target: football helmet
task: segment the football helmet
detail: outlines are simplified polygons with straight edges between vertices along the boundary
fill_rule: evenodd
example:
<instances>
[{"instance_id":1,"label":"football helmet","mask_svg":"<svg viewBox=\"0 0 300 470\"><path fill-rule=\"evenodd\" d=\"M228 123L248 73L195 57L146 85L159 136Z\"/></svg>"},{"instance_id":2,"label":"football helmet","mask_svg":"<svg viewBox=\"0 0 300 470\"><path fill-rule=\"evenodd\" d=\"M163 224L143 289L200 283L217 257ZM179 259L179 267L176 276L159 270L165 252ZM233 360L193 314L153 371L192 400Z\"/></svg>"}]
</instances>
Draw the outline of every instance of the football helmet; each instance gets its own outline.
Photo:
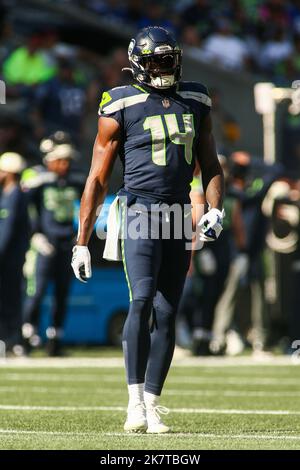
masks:
<instances>
[{"instance_id":1,"label":"football helmet","mask_svg":"<svg viewBox=\"0 0 300 470\"><path fill-rule=\"evenodd\" d=\"M48 137L43 139L40 144L40 150L44 158L44 162L48 162L53 161L59 159L72 159L76 157L76 152L74 147L72 144L71 139L68 133L59 130L52 134Z\"/></svg>"},{"instance_id":2,"label":"football helmet","mask_svg":"<svg viewBox=\"0 0 300 470\"><path fill-rule=\"evenodd\" d=\"M58 130L52 134L42 140L40 144L40 151L44 154L46 154L51 151L57 146L66 144L71 145L71 139L68 133L64 132L65 131Z\"/></svg>"},{"instance_id":3,"label":"football helmet","mask_svg":"<svg viewBox=\"0 0 300 470\"><path fill-rule=\"evenodd\" d=\"M171 33L162 27L154 26L156 27L147 27L141 30L135 38L131 39L128 49L128 56L134 78L139 82L159 89L165 89L173 86L180 80L182 68L182 50Z\"/></svg>"}]
</instances>

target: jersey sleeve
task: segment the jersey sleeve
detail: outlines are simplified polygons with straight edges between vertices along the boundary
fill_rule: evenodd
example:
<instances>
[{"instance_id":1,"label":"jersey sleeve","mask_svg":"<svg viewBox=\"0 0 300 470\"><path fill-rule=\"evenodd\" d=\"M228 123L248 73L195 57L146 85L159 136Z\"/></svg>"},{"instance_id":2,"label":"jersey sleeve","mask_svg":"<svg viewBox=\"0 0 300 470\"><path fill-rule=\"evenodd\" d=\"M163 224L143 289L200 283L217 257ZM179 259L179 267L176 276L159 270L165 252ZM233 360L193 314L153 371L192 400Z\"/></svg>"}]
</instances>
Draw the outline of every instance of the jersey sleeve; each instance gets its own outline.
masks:
<instances>
[{"instance_id":1,"label":"jersey sleeve","mask_svg":"<svg viewBox=\"0 0 300 470\"><path fill-rule=\"evenodd\" d=\"M191 88L191 93L193 93L194 98L200 108L201 114L204 118L210 113L212 104L208 89L205 85L198 83L192 83Z\"/></svg>"},{"instance_id":2,"label":"jersey sleeve","mask_svg":"<svg viewBox=\"0 0 300 470\"><path fill-rule=\"evenodd\" d=\"M104 117L109 117L114 119L123 127L123 99L120 90L117 88L107 91L103 92L101 100L99 107L99 113L98 111L99 116Z\"/></svg>"},{"instance_id":3,"label":"jersey sleeve","mask_svg":"<svg viewBox=\"0 0 300 470\"><path fill-rule=\"evenodd\" d=\"M208 90L206 86L202 85L203 89L200 92L201 99L201 103L204 115L206 116L210 113L212 105L212 103L210 95Z\"/></svg>"},{"instance_id":4,"label":"jersey sleeve","mask_svg":"<svg viewBox=\"0 0 300 470\"><path fill-rule=\"evenodd\" d=\"M181 82L180 89L178 93L184 98L193 102L197 107L202 118L204 118L210 113L212 104L210 95L206 86L200 83L196 82Z\"/></svg>"}]
</instances>

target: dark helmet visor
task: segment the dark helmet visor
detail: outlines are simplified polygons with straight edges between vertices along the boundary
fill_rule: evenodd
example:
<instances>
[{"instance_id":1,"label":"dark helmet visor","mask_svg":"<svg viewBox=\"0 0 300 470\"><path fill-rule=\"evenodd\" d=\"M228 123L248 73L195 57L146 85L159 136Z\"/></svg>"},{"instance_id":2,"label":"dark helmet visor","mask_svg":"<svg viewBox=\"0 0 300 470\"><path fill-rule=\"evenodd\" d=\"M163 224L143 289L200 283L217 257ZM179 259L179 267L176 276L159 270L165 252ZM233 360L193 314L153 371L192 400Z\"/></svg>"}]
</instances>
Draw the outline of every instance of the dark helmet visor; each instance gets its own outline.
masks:
<instances>
[{"instance_id":1,"label":"dark helmet visor","mask_svg":"<svg viewBox=\"0 0 300 470\"><path fill-rule=\"evenodd\" d=\"M181 56L180 52L170 52L162 54L155 54L143 57L142 60L142 64L145 70L153 75L166 74L173 74L179 64L180 65L181 60Z\"/></svg>"}]
</instances>

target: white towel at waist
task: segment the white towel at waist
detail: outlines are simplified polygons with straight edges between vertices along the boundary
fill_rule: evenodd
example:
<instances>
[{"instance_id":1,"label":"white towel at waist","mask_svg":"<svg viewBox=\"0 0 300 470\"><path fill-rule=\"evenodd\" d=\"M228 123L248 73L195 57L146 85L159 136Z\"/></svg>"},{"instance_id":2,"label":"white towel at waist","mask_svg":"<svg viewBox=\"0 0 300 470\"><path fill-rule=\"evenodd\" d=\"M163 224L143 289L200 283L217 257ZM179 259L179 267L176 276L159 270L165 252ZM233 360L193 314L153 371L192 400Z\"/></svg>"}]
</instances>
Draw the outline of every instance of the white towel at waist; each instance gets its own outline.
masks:
<instances>
[{"instance_id":1,"label":"white towel at waist","mask_svg":"<svg viewBox=\"0 0 300 470\"><path fill-rule=\"evenodd\" d=\"M120 242L119 235L120 228L119 211L119 199L117 195L109 209L107 221L107 234L105 246L103 254L103 258L108 260L115 261L122 261Z\"/></svg>"}]
</instances>

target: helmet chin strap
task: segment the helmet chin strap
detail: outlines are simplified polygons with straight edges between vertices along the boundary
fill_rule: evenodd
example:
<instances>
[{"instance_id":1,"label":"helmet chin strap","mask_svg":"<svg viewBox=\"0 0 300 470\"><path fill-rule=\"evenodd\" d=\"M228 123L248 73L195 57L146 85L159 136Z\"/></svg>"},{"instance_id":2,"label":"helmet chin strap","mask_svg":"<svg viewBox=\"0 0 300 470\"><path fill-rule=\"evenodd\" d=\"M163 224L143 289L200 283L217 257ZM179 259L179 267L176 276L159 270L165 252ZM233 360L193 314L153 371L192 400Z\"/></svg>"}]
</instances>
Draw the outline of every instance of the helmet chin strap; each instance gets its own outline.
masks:
<instances>
[{"instance_id":1,"label":"helmet chin strap","mask_svg":"<svg viewBox=\"0 0 300 470\"><path fill-rule=\"evenodd\" d=\"M164 75L166 76L151 77L151 86L155 88L165 89L173 86L175 81L174 79L174 75Z\"/></svg>"}]
</instances>

